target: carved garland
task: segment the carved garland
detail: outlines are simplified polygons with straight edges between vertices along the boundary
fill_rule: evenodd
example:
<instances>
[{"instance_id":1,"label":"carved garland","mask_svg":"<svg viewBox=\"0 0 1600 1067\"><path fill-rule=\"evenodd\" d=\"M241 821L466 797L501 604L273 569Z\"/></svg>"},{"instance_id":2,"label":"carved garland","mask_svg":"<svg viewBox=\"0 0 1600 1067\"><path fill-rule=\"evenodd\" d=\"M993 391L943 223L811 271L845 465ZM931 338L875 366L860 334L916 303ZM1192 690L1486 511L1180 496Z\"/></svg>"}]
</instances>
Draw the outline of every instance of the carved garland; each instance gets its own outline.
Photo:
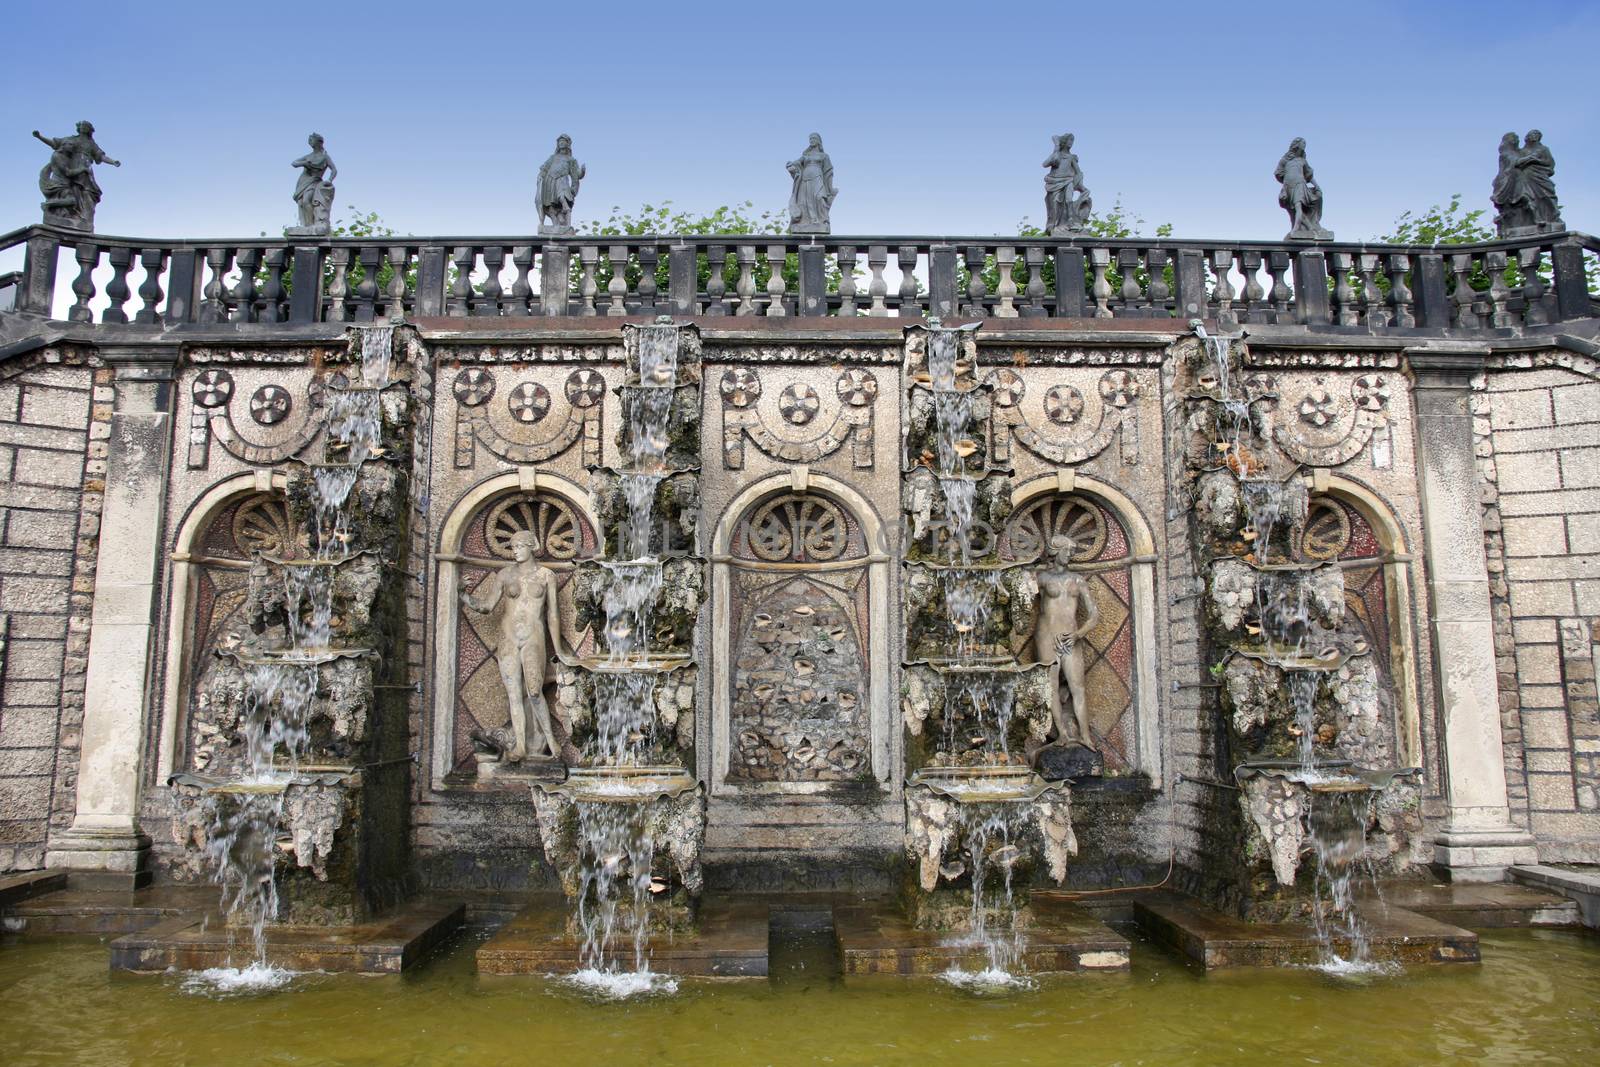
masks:
<instances>
[{"instance_id":1,"label":"carved garland","mask_svg":"<svg viewBox=\"0 0 1600 1067\"><path fill-rule=\"evenodd\" d=\"M257 444L241 434L233 418L231 404L236 384L229 370L214 367L203 370L192 382L189 445L187 463L188 469L202 469L208 465L210 443L213 436L227 453L244 462L256 466L272 466L297 455L319 437L325 423L315 416L328 386L317 380L309 389L309 409L300 427L286 439L276 444ZM248 404L250 416L259 426L272 427L286 420L294 408L292 394L281 384L267 384L256 390ZM344 375L335 375L331 385L341 387Z\"/></svg>"},{"instance_id":2,"label":"carved garland","mask_svg":"<svg viewBox=\"0 0 1600 1067\"><path fill-rule=\"evenodd\" d=\"M475 461L475 447L480 444L495 457L518 464L542 463L556 457L581 440L582 462L587 468L597 467L601 461L602 410L605 382L599 371L586 368L571 371L563 387L569 408L565 419L548 436L536 441L519 440L501 433L488 419L488 403L496 393L494 373L481 367L466 367L457 373L452 388L457 401L454 465L459 469L471 468ZM536 382L521 382L510 391L505 402L510 417L521 426L532 426L544 421L552 404L548 389Z\"/></svg>"},{"instance_id":3,"label":"carved garland","mask_svg":"<svg viewBox=\"0 0 1600 1067\"><path fill-rule=\"evenodd\" d=\"M1292 460L1309 466L1334 467L1349 461L1363 450L1379 430L1387 434L1391 377L1382 373L1367 373L1351 380L1348 398L1337 396L1319 379L1290 406L1280 409L1273 430L1274 441ZM1293 418L1287 417L1287 411L1293 411Z\"/></svg>"},{"instance_id":4,"label":"carved garland","mask_svg":"<svg viewBox=\"0 0 1600 1067\"><path fill-rule=\"evenodd\" d=\"M1128 369L1112 369L1101 376L1097 390L1102 401L1098 422L1088 434L1072 442L1054 439L1031 424L1020 407L1027 390L1023 377L1010 367L991 371L983 380L991 387L994 406L992 460L1003 465L1010 461L1013 440L1044 460L1063 465L1082 463L1103 451L1120 429L1121 460L1130 466L1139 460L1138 408L1134 403L1142 390L1138 380ZM1082 391L1073 386L1060 383L1047 391L1042 403L1046 417L1055 426L1070 427L1082 422L1086 404Z\"/></svg>"},{"instance_id":5,"label":"carved garland","mask_svg":"<svg viewBox=\"0 0 1600 1067\"><path fill-rule=\"evenodd\" d=\"M787 440L769 430L755 404L761 393L761 380L755 371L742 367L726 370L718 387L723 401L724 459L726 469L735 470L744 468L746 439L770 457L792 463L811 463L837 452L847 441L851 443L853 466L859 470L873 467L874 404L879 385L871 372L861 368L849 368L840 374L835 387L842 406L832 422L818 435L802 441ZM792 427L812 423L821 405L815 390L807 385L790 385L783 391L779 405L781 415Z\"/></svg>"}]
</instances>

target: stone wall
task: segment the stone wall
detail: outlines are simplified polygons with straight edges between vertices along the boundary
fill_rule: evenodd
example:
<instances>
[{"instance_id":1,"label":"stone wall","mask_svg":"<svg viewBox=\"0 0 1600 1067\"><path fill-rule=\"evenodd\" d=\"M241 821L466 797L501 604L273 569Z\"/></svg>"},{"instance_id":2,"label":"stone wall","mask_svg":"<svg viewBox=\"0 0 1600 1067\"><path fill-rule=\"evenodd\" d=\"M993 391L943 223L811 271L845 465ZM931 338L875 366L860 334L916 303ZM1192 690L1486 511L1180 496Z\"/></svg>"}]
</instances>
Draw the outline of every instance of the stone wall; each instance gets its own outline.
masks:
<instances>
[{"instance_id":1,"label":"stone wall","mask_svg":"<svg viewBox=\"0 0 1600 1067\"><path fill-rule=\"evenodd\" d=\"M1562 354L1497 359L1475 395L1475 419L1486 512L1486 540L1496 624L1496 650L1508 786L1513 812L1536 836L1543 861L1600 862L1600 718L1596 707L1595 672L1600 620L1600 369L1593 360Z\"/></svg>"},{"instance_id":2,"label":"stone wall","mask_svg":"<svg viewBox=\"0 0 1600 1067\"><path fill-rule=\"evenodd\" d=\"M3 701L0 705L0 871L42 867L48 827L69 825L73 814L91 605L112 393L109 372L77 350L45 349L0 369L0 640Z\"/></svg>"}]
</instances>

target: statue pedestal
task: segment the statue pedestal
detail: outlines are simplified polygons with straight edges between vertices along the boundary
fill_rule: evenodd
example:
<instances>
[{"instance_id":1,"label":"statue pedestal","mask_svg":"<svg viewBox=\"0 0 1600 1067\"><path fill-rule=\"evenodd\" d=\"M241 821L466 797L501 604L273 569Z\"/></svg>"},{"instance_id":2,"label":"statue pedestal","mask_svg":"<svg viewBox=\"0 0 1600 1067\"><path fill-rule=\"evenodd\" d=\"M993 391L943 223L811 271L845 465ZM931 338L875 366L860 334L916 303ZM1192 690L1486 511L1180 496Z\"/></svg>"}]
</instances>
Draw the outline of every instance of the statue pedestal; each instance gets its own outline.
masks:
<instances>
[{"instance_id":1,"label":"statue pedestal","mask_svg":"<svg viewBox=\"0 0 1600 1067\"><path fill-rule=\"evenodd\" d=\"M310 226L286 226L283 232L286 237L322 237L329 236L332 228L327 224L319 224Z\"/></svg>"},{"instance_id":2,"label":"statue pedestal","mask_svg":"<svg viewBox=\"0 0 1600 1067\"><path fill-rule=\"evenodd\" d=\"M819 224L792 223L789 228L789 234L817 234L826 235L831 233L831 226L825 223Z\"/></svg>"},{"instance_id":3,"label":"statue pedestal","mask_svg":"<svg viewBox=\"0 0 1600 1067\"><path fill-rule=\"evenodd\" d=\"M525 759L518 763L510 763L490 757L478 756L477 777L479 781L501 781L522 784L537 782L563 782L567 776L566 766L558 759Z\"/></svg>"},{"instance_id":4,"label":"statue pedestal","mask_svg":"<svg viewBox=\"0 0 1600 1067\"><path fill-rule=\"evenodd\" d=\"M1043 747L1034 758L1035 769L1045 780L1054 781L1104 775L1104 762L1099 753L1093 749L1076 743Z\"/></svg>"},{"instance_id":5,"label":"statue pedestal","mask_svg":"<svg viewBox=\"0 0 1600 1067\"><path fill-rule=\"evenodd\" d=\"M540 224L538 231L539 236L574 236L576 232L575 228L570 225L561 226L546 224Z\"/></svg>"}]
</instances>

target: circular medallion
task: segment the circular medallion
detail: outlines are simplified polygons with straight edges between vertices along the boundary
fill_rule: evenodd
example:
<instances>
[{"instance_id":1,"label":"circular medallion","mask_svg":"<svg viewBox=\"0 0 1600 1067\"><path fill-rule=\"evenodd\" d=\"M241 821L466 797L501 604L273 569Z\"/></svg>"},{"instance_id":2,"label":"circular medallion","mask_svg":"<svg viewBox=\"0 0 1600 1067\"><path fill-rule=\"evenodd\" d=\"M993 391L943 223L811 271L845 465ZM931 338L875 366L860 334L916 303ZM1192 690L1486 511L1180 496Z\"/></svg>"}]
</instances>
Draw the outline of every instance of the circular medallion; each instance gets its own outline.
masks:
<instances>
[{"instance_id":1,"label":"circular medallion","mask_svg":"<svg viewBox=\"0 0 1600 1067\"><path fill-rule=\"evenodd\" d=\"M495 379L490 372L481 368L472 367L460 370L454 379L453 392L459 404L468 407L477 407L488 401L494 394L496 387Z\"/></svg>"},{"instance_id":2,"label":"circular medallion","mask_svg":"<svg viewBox=\"0 0 1600 1067\"><path fill-rule=\"evenodd\" d=\"M877 395L878 385L874 376L868 371L858 368L847 369L839 378L836 387L839 398L849 406L862 407L871 404Z\"/></svg>"},{"instance_id":3,"label":"circular medallion","mask_svg":"<svg viewBox=\"0 0 1600 1067\"><path fill-rule=\"evenodd\" d=\"M525 424L533 424L541 420L549 410L551 399L549 392L543 385L532 382L524 382L515 387L507 397L507 407L514 419Z\"/></svg>"},{"instance_id":4,"label":"circular medallion","mask_svg":"<svg viewBox=\"0 0 1600 1067\"><path fill-rule=\"evenodd\" d=\"M565 383L564 392L569 403L578 408L588 408L600 403L605 391L605 381L598 371L586 368L573 371Z\"/></svg>"},{"instance_id":5,"label":"circular medallion","mask_svg":"<svg viewBox=\"0 0 1600 1067\"><path fill-rule=\"evenodd\" d=\"M192 395L195 403L202 408L215 408L225 405L231 398L234 388L234 382L228 371L220 369L206 369L199 374L192 385Z\"/></svg>"},{"instance_id":6,"label":"circular medallion","mask_svg":"<svg viewBox=\"0 0 1600 1067\"><path fill-rule=\"evenodd\" d=\"M725 403L729 406L742 409L748 407L758 399L761 393L761 383L758 375L752 369L740 367L730 369L724 372L719 385L719 391Z\"/></svg>"},{"instance_id":7,"label":"circular medallion","mask_svg":"<svg viewBox=\"0 0 1600 1067\"><path fill-rule=\"evenodd\" d=\"M288 391L280 385L270 384L260 387L252 396L249 403L250 414L254 421L263 426L270 426L282 422L289 414L292 408L292 398Z\"/></svg>"},{"instance_id":8,"label":"circular medallion","mask_svg":"<svg viewBox=\"0 0 1600 1067\"><path fill-rule=\"evenodd\" d=\"M1048 390L1044 399L1044 409L1047 416L1051 421L1059 425L1070 425L1078 421L1084 410L1085 402L1082 393L1075 387L1068 385L1057 385Z\"/></svg>"},{"instance_id":9,"label":"circular medallion","mask_svg":"<svg viewBox=\"0 0 1600 1067\"><path fill-rule=\"evenodd\" d=\"M1013 407L1025 396L1025 385L1020 374L1009 368L998 368L985 377L985 381L992 386L994 403L1001 407Z\"/></svg>"},{"instance_id":10,"label":"circular medallion","mask_svg":"<svg viewBox=\"0 0 1600 1067\"><path fill-rule=\"evenodd\" d=\"M1352 395L1358 408L1370 412L1382 411L1387 405L1390 393L1384 376L1376 374L1368 374L1357 377L1352 386Z\"/></svg>"},{"instance_id":11,"label":"circular medallion","mask_svg":"<svg viewBox=\"0 0 1600 1067\"><path fill-rule=\"evenodd\" d=\"M1117 408L1125 408L1139 395L1140 387L1132 373L1124 369L1109 371L1102 376L1099 386L1100 395L1107 404Z\"/></svg>"},{"instance_id":12,"label":"circular medallion","mask_svg":"<svg viewBox=\"0 0 1600 1067\"><path fill-rule=\"evenodd\" d=\"M783 418L792 425L801 426L811 422L819 409L819 397L810 385L792 384L784 389L779 399L779 411Z\"/></svg>"},{"instance_id":13,"label":"circular medallion","mask_svg":"<svg viewBox=\"0 0 1600 1067\"><path fill-rule=\"evenodd\" d=\"M1336 418L1338 411L1338 404L1327 390L1319 386L1315 388L1303 398L1298 407L1299 418L1304 423L1318 428L1325 427Z\"/></svg>"}]
</instances>

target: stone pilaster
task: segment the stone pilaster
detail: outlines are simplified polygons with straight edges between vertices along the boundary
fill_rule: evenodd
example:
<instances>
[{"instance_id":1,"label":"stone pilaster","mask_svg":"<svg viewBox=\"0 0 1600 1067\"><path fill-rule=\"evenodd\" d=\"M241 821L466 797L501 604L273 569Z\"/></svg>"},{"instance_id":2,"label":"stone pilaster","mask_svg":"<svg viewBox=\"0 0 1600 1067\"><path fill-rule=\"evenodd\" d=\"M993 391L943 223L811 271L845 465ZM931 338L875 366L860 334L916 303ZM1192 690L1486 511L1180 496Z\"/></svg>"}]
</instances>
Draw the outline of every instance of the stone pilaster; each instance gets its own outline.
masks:
<instances>
[{"instance_id":1,"label":"stone pilaster","mask_svg":"<svg viewBox=\"0 0 1600 1067\"><path fill-rule=\"evenodd\" d=\"M133 887L147 881L148 839L138 831L136 816L140 789L143 727L156 624L164 506L171 445L171 392L178 351L175 346L101 349L105 360L116 368L115 397L92 613L76 806L72 826L50 837L45 866L84 872L101 884Z\"/></svg>"},{"instance_id":2,"label":"stone pilaster","mask_svg":"<svg viewBox=\"0 0 1600 1067\"><path fill-rule=\"evenodd\" d=\"M1423 548L1432 625L1434 669L1438 697L1447 821L1435 844L1435 867L1455 881L1500 881L1509 865L1537 862L1532 835L1510 821L1503 753L1494 640L1481 504L1469 402L1472 376L1483 371L1486 349L1437 346L1407 352L1415 383L1418 465L1423 524Z\"/></svg>"}]
</instances>

